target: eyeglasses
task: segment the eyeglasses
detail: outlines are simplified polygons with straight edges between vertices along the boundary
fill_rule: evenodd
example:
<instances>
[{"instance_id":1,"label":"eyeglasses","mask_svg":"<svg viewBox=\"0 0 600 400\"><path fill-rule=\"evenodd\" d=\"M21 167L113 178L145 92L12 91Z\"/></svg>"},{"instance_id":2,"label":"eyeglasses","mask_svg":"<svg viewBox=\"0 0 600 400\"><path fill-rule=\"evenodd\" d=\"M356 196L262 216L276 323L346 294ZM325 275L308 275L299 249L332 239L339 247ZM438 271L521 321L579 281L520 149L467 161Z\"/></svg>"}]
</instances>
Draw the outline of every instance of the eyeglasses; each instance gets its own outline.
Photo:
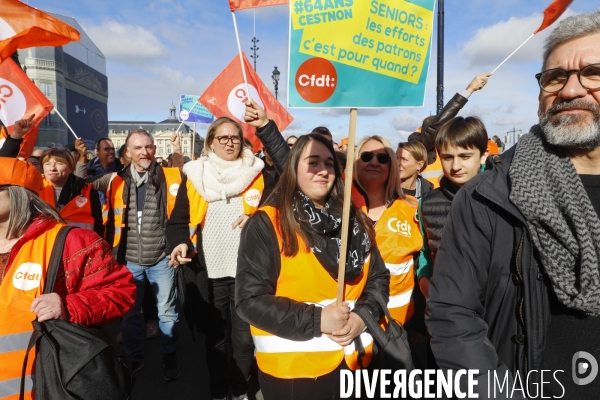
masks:
<instances>
[{"instance_id":1,"label":"eyeglasses","mask_svg":"<svg viewBox=\"0 0 600 400\"><path fill-rule=\"evenodd\" d=\"M113 147L104 147L103 150L107 152L113 151L117 150Z\"/></svg>"},{"instance_id":2,"label":"eyeglasses","mask_svg":"<svg viewBox=\"0 0 600 400\"><path fill-rule=\"evenodd\" d=\"M589 90L593 90L600 89L600 64L591 64L579 70L566 70L559 68L550 69L539 73L535 75L539 85L542 90L549 93L556 93L562 90L566 84L569 78L572 74L576 74L582 87Z\"/></svg>"},{"instance_id":3,"label":"eyeglasses","mask_svg":"<svg viewBox=\"0 0 600 400\"><path fill-rule=\"evenodd\" d=\"M218 139L217 140L219 144L224 145L228 144L228 143L231 139L232 144L240 144L241 142L241 138L238 136L219 136L214 138Z\"/></svg>"},{"instance_id":4,"label":"eyeglasses","mask_svg":"<svg viewBox=\"0 0 600 400\"><path fill-rule=\"evenodd\" d=\"M377 160L380 164L386 164L391 161L391 157L386 153L375 153L367 151L365 151L360 153L360 159L364 162L369 162L374 158L372 157L376 156Z\"/></svg>"}]
</instances>

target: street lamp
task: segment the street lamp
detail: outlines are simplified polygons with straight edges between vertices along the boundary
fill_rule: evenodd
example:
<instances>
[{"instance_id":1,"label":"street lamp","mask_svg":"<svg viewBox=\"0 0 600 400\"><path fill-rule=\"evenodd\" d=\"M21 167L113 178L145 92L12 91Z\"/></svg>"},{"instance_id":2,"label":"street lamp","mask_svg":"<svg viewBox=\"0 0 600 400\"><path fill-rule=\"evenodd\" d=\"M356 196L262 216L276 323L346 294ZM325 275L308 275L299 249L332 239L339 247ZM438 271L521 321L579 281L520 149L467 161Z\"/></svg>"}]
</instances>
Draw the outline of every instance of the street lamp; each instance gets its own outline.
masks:
<instances>
[{"instance_id":1,"label":"street lamp","mask_svg":"<svg viewBox=\"0 0 600 400\"><path fill-rule=\"evenodd\" d=\"M276 100L277 98L278 86L278 82L280 79L280 72L277 68L277 66L275 66L273 71L272 73L272 77L275 90Z\"/></svg>"}]
</instances>

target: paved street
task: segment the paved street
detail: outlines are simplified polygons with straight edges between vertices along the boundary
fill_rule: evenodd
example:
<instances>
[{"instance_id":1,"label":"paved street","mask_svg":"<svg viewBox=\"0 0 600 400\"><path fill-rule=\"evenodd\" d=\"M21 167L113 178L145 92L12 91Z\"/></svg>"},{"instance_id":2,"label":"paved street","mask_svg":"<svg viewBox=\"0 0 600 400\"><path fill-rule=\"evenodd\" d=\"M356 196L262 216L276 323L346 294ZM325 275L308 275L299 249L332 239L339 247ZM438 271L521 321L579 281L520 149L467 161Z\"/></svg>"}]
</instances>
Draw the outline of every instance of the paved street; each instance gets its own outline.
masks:
<instances>
[{"instance_id":1,"label":"paved street","mask_svg":"<svg viewBox=\"0 0 600 400\"><path fill-rule=\"evenodd\" d=\"M196 333L196 342L193 341L191 332L188 328L182 315L180 313L180 348L178 352L178 361L181 371L181 377L173 382L166 382L162 375L162 364L160 354L160 337L145 340L144 347L144 367L138 374L134 381L132 400L211 400L209 385L209 377L205 358L204 343L204 336ZM254 373L249 395L250 399L262 400L262 395L258 391L258 384ZM108 327L109 332L115 336L119 333L119 322Z\"/></svg>"}]
</instances>

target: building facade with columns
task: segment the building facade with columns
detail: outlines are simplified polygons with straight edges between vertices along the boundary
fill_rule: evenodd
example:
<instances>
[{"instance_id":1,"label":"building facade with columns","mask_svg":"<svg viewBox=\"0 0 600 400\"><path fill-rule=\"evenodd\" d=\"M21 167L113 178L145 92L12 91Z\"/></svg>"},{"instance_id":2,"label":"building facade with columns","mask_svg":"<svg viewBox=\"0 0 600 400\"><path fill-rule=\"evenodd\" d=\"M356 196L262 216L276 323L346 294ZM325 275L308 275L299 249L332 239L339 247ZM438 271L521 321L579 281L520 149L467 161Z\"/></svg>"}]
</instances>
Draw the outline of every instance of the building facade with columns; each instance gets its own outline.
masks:
<instances>
[{"instance_id":1,"label":"building facade with columns","mask_svg":"<svg viewBox=\"0 0 600 400\"><path fill-rule=\"evenodd\" d=\"M179 129L181 140L181 147L183 155L193 159L199 157L204 144L204 139L190 127L185 124L181 124L176 117L176 107L172 104L169 109L170 113L168 118L158 123L151 121L108 121L108 136L118 150L124 144L127 136L131 131L139 129L144 129L153 136L156 147L156 157L161 157L165 159L173 152L170 140L172 134Z\"/></svg>"}]
</instances>

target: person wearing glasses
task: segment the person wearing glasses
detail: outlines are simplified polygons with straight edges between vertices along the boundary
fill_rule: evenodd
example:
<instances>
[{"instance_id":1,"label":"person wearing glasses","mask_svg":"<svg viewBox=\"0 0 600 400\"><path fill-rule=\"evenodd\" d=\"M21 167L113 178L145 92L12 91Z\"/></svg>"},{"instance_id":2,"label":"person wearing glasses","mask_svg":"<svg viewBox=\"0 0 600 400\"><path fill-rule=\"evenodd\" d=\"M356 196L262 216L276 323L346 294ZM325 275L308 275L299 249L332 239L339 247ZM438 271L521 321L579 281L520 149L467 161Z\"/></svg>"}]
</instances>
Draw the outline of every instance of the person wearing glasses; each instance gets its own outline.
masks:
<instances>
[{"instance_id":1,"label":"person wearing glasses","mask_svg":"<svg viewBox=\"0 0 600 400\"><path fill-rule=\"evenodd\" d=\"M123 165L116 156L116 150L111 139L105 137L97 140L94 145L94 150L96 157L88 162L87 167L87 173L88 181L94 180L92 177L98 175L103 175L108 173L119 172L123 169ZM99 191L100 201L103 206L106 202L106 195L104 191Z\"/></svg>"},{"instance_id":2,"label":"person wearing glasses","mask_svg":"<svg viewBox=\"0 0 600 400\"><path fill-rule=\"evenodd\" d=\"M289 135L286 141L289 147L292 148L294 144L295 144L298 139L296 136L292 135Z\"/></svg>"},{"instance_id":3,"label":"person wearing glasses","mask_svg":"<svg viewBox=\"0 0 600 400\"><path fill-rule=\"evenodd\" d=\"M234 308L235 276L242 229L252 214L257 211L265 186L263 175L264 162L252 154L252 150L244 146L242 128L236 121L222 116L212 123L207 132L204 149L206 156L186 164L183 168L184 175L178 193L174 211L167 224L167 241L171 258L170 265L177 267L182 264L188 264L183 271L187 283L196 289L186 291L187 314L199 331L204 331L212 399L226 399L231 388L234 399L246 399L249 379L254 358L254 348L249 325L237 315Z\"/></svg>"},{"instance_id":4,"label":"person wearing glasses","mask_svg":"<svg viewBox=\"0 0 600 400\"><path fill-rule=\"evenodd\" d=\"M550 398L597 399L600 382L597 367L600 357L600 218L600 10L587 14L579 14L562 20L546 39L541 70L536 76L539 86L539 122L510 149L489 163L490 169L473 178L458 191L448 216L429 288L426 322L432 337L432 349L439 367L453 370L475 368L480 371L475 394L487 398L487 381L499 375L504 381L504 392L495 398L508 398L514 382L519 378L530 394L541 393Z\"/></svg>"}]
</instances>

